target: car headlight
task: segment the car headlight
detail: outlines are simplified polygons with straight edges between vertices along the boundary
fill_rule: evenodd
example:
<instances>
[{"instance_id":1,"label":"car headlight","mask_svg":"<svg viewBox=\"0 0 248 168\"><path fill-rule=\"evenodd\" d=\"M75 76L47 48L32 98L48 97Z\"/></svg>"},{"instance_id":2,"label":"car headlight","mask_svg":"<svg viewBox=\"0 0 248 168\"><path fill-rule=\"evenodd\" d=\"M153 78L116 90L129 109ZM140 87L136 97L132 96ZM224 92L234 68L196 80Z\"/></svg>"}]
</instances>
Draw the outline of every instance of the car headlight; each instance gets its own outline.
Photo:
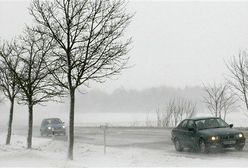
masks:
<instances>
[{"instance_id":1,"label":"car headlight","mask_svg":"<svg viewBox=\"0 0 248 168\"><path fill-rule=\"evenodd\" d=\"M63 128L65 128L64 124L62 127Z\"/></svg>"},{"instance_id":2,"label":"car headlight","mask_svg":"<svg viewBox=\"0 0 248 168\"><path fill-rule=\"evenodd\" d=\"M51 128L49 125L48 129L50 130Z\"/></svg>"},{"instance_id":3,"label":"car headlight","mask_svg":"<svg viewBox=\"0 0 248 168\"><path fill-rule=\"evenodd\" d=\"M210 140L215 141L219 139L219 137L217 136L212 136L211 135Z\"/></svg>"},{"instance_id":4,"label":"car headlight","mask_svg":"<svg viewBox=\"0 0 248 168\"><path fill-rule=\"evenodd\" d=\"M239 133L238 136L239 138L243 138L243 134L241 133Z\"/></svg>"}]
</instances>

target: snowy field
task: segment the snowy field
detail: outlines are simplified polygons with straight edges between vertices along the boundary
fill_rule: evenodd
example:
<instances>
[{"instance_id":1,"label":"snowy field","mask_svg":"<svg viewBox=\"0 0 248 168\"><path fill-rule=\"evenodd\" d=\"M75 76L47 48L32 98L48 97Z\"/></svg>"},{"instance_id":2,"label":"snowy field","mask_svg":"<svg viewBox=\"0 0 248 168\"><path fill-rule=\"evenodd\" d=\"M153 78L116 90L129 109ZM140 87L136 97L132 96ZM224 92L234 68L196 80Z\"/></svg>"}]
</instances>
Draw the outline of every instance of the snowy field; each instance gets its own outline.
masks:
<instances>
[{"instance_id":1,"label":"snowy field","mask_svg":"<svg viewBox=\"0 0 248 168\"><path fill-rule=\"evenodd\" d=\"M106 123L113 126L147 126L147 122L156 127L156 121L157 117L155 111L139 112L122 112L110 113L96 112L92 113L86 112L82 110L78 110L75 114L75 126L98 126ZM34 109L34 126L40 126L41 122L44 118L57 117L64 121L67 126L68 122L68 111L67 107L62 106L59 110L51 110L54 106L39 106ZM13 127L17 128L20 126L27 126L28 122L28 114L26 106L21 106L15 105L19 107L15 110L14 114ZM238 127L248 127L248 115L243 112L232 112L227 115L226 121L233 124ZM0 129L6 127L8 123L9 111L9 107L5 104L1 104L0 109L1 112L0 117ZM197 116L210 116L210 112L203 112L201 113L197 113Z\"/></svg>"},{"instance_id":2,"label":"snowy field","mask_svg":"<svg viewBox=\"0 0 248 168\"><path fill-rule=\"evenodd\" d=\"M165 166L175 166L190 167L194 166L201 167L224 167L228 166L237 167L247 167L248 163L248 150L246 146L243 152L238 152L232 149L212 152L208 154L201 154L192 152L188 150L180 153L175 151L173 145L170 140L170 129L120 128L110 128L107 132L107 152L104 156L103 149L103 141L102 130L99 128L90 128L76 127L74 161L66 161L67 144L66 137L61 136L55 137L40 137L38 133L38 128L34 128L33 149L31 150L26 150L26 136L24 136L26 131L21 129L14 131L14 135L12 139L12 143L8 146L4 145L5 138L5 134L1 132L0 135L0 167L8 167L12 166L19 167L103 167L114 167L118 166L131 167L150 166L148 167Z\"/></svg>"}]
</instances>

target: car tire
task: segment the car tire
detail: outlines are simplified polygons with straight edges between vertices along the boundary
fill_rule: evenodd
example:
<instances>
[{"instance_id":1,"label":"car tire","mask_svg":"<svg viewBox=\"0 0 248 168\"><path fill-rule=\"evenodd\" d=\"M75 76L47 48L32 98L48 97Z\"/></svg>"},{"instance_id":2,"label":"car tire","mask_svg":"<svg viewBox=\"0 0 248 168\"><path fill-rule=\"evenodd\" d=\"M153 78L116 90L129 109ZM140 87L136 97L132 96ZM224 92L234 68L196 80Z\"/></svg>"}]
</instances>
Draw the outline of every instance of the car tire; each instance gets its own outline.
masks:
<instances>
[{"instance_id":1,"label":"car tire","mask_svg":"<svg viewBox=\"0 0 248 168\"><path fill-rule=\"evenodd\" d=\"M176 137L174 140L174 144L176 151L180 151L179 152L183 151L183 148L181 143Z\"/></svg>"},{"instance_id":2,"label":"car tire","mask_svg":"<svg viewBox=\"0 0 248 168\"><path fill-rule=\"evenodd\" d=\"M235 149L238 151L242 151L244 147L244 145L240 146L241 145L237 145L236 147L235 145Z\"/></svg>"},{"instance_id":3,"label":"car tire","mask_svg":"<svg viewBox=\"0 0 248 168\"><path fill-rule=\"evenodd\" d=\"M43 138L44 135L43 132L40 132L40 134Z\"/></svg>"},{"instance_id":4,"label":"car tire","mask_svg":"<svg viewBox=\"0 0 248 168\"><path fill-rule=\"evenodd\" d=\"M209 150L204 140L202 139L200 139L198 145L198 151L201 153L208 153L209 151Z\"/></svg>"}]
</instances>

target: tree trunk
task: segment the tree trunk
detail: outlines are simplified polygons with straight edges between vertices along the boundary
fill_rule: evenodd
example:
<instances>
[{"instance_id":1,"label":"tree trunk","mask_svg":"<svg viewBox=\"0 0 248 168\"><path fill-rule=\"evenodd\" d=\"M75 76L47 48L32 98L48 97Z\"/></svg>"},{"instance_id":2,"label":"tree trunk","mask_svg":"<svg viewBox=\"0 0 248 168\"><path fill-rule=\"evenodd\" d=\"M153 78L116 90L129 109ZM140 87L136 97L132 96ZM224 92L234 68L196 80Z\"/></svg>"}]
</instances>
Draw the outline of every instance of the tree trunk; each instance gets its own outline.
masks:
<instances>
[{"instance_id":1,"label":"tree trunk","mask_svg":"<svg viewBox=\"0 0 248 168\"><path fill-rule=\"evenodd\" d=\"M73 160L73 154L74 138L74 114L75 98L75 91L73 88L70 92L70 109L69 124L69 140L68 144L69 142L68 149L68 159Z\"/></svg>"},{"instance_id":2,"label":"tree trunk","mask_svg":"<svg viewBox=\"0 0 248 168\"><path fill-rule=\"evenodd\" d=\"M33 106L31 102L29 102L28 109L29 107L28 111L29 109L29 116L28 127L28 131L27 144L27 148L30 149L32 148L32 136L33 122Z\"/></svg>"},{"instance_id":3,"label":"tree trunk","mask_svg":"<svg viewBox=\"0 0 248 168\"><path fill-rule=\"evenodd\" d=\"M6 143L6 145L9 145L11 140L12 126L13 116L14 104L14 100L11 100L10 103L11 103L9 116L8 129Z\"/></svg>"},{"instance_id":4,"label":"tree trunk","mask_svg":"<svg viewBox=\"0 0 248 168\"><path fill-rule=\"evenodd\" d=\"M244 94L243 92L245 101L246 108L248 111L248 102L246 92L245 88L244 90Z\"/></svg>"},{"instance_id":5,"label":"tree trunk","mask_svg":"<svg viewBox=\"0 0 248 168\"><path fill-rule=\"evenodd\" d=\"M219 118L222 118L221 111L220 109L219 112Z\"/></svg>"},{"instance_id":6,"label":"tree trunk","mask_svg":"<svg viewBox=\"0 0 248 168\"><path fill-rule=\"evenodd\" d=\"M226 116L227 112L225 109L224 114L224 122L226 120Z\"/></svg>"}]
</instances>

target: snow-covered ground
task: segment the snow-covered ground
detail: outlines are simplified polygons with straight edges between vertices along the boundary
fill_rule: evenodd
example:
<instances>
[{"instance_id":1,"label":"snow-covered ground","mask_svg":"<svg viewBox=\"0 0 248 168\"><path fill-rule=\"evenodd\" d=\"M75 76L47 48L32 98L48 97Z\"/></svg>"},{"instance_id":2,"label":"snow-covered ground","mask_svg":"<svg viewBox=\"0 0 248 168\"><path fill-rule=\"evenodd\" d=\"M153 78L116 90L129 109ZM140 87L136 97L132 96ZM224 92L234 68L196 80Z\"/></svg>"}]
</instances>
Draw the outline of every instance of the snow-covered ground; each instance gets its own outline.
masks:
<instances>
[{"instance_id":1,"label":"snow-covered ground","mask_svg":"<svg viewBox=\"0 0 248 168\"><path fill-rule=\"evenodd\" d=\"M190 167L194 166L201 167L217 167L221 166L224 167L228 166L237 167L247 167L248 163L248 151L246 147L241 153L234 150L229 150L221 152L206 154L201 154L188 151L181 152L176 152L171 142L169 142L170 134L169 136L170 131L164 131L166 139L164 144L159 144L157 147L161 146L161 150L152 147L150 148L145 147L146 144L154 143L155 144L164 137L156 136L157 133L161 134L159 130L149 131L137 129L138 130L133 129L131 130L124 130L116 131L116 133L123 133L123 136L127 136L127 142L120 134L120 140L130 145L122 146L124 145L107 147L107 152L104 156L102 144L87 143L86 141L76 139L74 150L74 160L69 162L66 158L67 148L67 142L54 137L43 138L38 136L33 138L33 150L26 150L26 137L22 135L13 135L11 145L4 145L5 138L5 134L0 133L0 167L48 167L107 167L117 167L117 166L131 167L150 166L148 167L165 166L177 166ZM90 134L90 129L88 135L83 130L81 136L85 133L85 139L99 139L98 135ZM138 138L140 141L140 145L144 145L144 147L135 145L135 144L139 143ZM150 136L146 136L147 132L152 132ZM114 131L109 134L114 134ZM141 137L143 134L143 140Z\"/></svg>"},{"instance_id":2,"label":"snow-covered ground","mask_svg":"<svg viewBox=\"0 0 248 168\"><path fill-rule=\"evenodd\" d=\"M79 127L82 126L99 126L105 123L114 126L144 126L148 120L155 122L156 118L155 113L76 113L75 120L75 142L74 161L67 161L66 157L67 153L67 146L66 137L45 138L39 137L39 127L43 118L54 117L60 117L67 124L68 114L65 109L60 112L48 111L45 106L43 111L39 110L35 111L34 115L33 150L26 150L27 118L27 112L25 108L17 110L14 115L12 144L8 146L4 145L6 136L8 116L8 111L1 110L0 123L0 167L16 166L17 167L82 167L103 166L107 167L111 166L116 167L116 166L133 167L148 166L152 167L157 166L179 166L188 167L195 166L199 167L206 166L213 167L224 166L231 166L235 167L240 166L247 167L248 163L248 150L246 146L244 152L238 152L233 150L229 150L222 152L206 154L195 153L188 151L180 153L176 152L173 145L170 140L170 130L139 128L141 129L115 129L109 129L107 138L108 146L106 155L103 154L103 149L102 140L103 142L102 132L99 128L91 129ZM236 126L248 127L248 117L242 113L230 113L227 117L227 122L232 123ZM201 116L204 114L198 114Z\"/></svg>"}]
</instances>

